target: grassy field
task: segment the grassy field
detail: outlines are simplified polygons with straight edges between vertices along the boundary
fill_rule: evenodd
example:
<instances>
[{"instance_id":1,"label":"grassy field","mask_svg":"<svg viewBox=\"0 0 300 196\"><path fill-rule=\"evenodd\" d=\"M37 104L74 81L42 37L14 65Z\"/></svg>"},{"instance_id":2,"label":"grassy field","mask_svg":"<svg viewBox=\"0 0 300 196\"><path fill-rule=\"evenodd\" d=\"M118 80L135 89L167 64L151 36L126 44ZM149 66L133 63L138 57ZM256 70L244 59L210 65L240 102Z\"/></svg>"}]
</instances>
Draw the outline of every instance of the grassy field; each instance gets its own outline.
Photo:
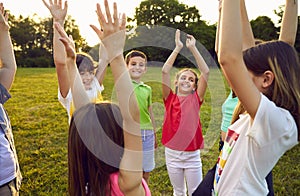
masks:
<instances>
[{"instance_id":1,"label":"grassy field","mask_svg":"<svg viewBox=\"0 0 300 196\"><path fill-rule=\"evenodd\" d=\"M14 84L10 92L12 97L5 105L10 117L23 178L21 190L21 195L67 195L67 181L68 177L67 162L67 145L68 129L67 114L60 104L57 99L57 79L54 67L44 69L34 68L20 69L17 72ZM209 88L206 94L205 102L201 109L201 120L205 137L206 147L202 152L203 171L204 175L208 169L213 165L217 158L218 154L217 146L218 136L221 118L221 105L225 99L228 89L218 69L213 69L211 73L209 84ZM300 160L299 156L300 148L298 145L284 155L273 170L274 186L276 195L300 195ZM172 190L164 162L163 148L160 143L156 154L156 168L151 174L149 185L153 196L166 195L172 195ZM143 81L153 87L153 99L155 115L158 126L160 128L163 118L163 106L161 98L161 74L159 68L149 68L147 73ZM113 94L113 81L110 70L108 70L105 80L104 98L110 100ZM158 137L160 140L162 130L158 130Z\"/></svg>"}]
</instances>

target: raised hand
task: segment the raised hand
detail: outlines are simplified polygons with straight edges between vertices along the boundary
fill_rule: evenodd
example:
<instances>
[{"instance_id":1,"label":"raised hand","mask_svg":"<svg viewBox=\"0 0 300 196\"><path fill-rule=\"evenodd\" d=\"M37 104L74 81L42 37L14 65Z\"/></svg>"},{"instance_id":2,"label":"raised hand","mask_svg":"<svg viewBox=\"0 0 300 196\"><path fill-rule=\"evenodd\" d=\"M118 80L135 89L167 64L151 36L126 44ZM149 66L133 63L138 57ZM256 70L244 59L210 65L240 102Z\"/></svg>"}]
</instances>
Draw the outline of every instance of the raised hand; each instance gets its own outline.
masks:
<instances>
[{"instance_id":1,"label":"raised hand","mask_svg":"<svg viewBox=\"0 0 300 196\"><path fill-rule=\"evenodd\" d=\"M71 35L69 37L66 33L63 28L59 23L55 23L54 26L55 28L58 32L61 37L59 39L63 44L65 47L65 49L67 57L72 59L75 60L76 56L75 48L75 44L73 39Z\"/></svg>"},{"instance_id":2,"label":"raised hand","mask_svg":"<svg viewBox=\"0 0 300 196\"><path fill-rule=\"evenodd\" d=\"M42 0L45 6L47 7L51 14L55 22L59 22L62 25L64 22L67 12L68 8L68 4L66 0L64 3L64 9L62 5L62 0L49 0L49 3L46 2L46 0Z\"/></svg>"},{"instance_id":3,"label":"raised hand","mask_svg":"<svg viewBox=\"0 0 300 196\"><path fill-rule=\"evenodd\" d=\"M104 0L106 18L102 11L99 3L97 3L97 9L96 11L98 18L99 23L101 27L101 30L100 30L95 33L99 33L102 35L98 37L104 38L112 34L122 30L125 30L126 24L126 17L124 13L120 19L119 16L120 16L117 9L117 5L114 1L113 7L114 11L113 12L113 19L108 5L108 1L106 0Z\"/></svg>"},{"instance_id":4,"label":"raised hand","mask_svg":"<svg viewBox=\"0 0 300 196\"><path fill-rule=\"evenodd\" d=\"M4 8L3 3L0 3L0 30L4 31L8 31L9 30L8 19L8 13L5 13L5 9Z\"/></svg>"},{"instance_id":5,"label":"raised hand","mask_svg":"<svg viewBox=\"0 0 300 196\"><path fill-rule=\"evenodd\" d=\"M175 42L176 46L175 50L178 52L183 48L183 44L180 39L180 31L181 30L177 29L175 35Z\"/></svg>"},{"instance_id":6,"label":"raised hand","mask_svg":"<svg viewBox=\"0 0 300 196\"><path fill-rule=\"evenodd\" d=\"M187 37L186 42L186 46L188 49L192 49L190 48L195 47L196 41L196 40L193 36L188 34Z\"/></svg>"},{"instance_id":7,"label":"raised hand","mask_svg":"<svg viewBox=\"0 0 300 196\"><path fill-rule=\"evenodd\" d=\"M123 55L123 50L125 43L125 35L126 21L126 17L124 13L120 19L119 16L120 16L117 9L117 5L115 2L113 5L113 17L111 14L107 0L104 0L105 9L106 17L103 13L103 12L99 3L97 3L97 11L96 11L98 18L99 23L101 27L101 30L96 27L92 25L91 26L97 34L100 39L102 42L106 50L107 57L107 61L110 62L116 57L120 55Z\"/></svg>"},{"instance_id":8,"label":"raised hand","mask_svg":"<svg viewBox=\"0 0 300 196\"><path fill-rule=\"evenodd\" d=\"M71 90L73 97L75 108L79 108L88 103L89 103L89 99L84 87L80 76L76 65L76 60L75 45L72 36L68 36L61 25L57 22L55 24L54 22L54 27L60 36L59 39L63 44L66 52L66 63L68 71L67 71L70 84Z\"/></svg>"}]
</instances>

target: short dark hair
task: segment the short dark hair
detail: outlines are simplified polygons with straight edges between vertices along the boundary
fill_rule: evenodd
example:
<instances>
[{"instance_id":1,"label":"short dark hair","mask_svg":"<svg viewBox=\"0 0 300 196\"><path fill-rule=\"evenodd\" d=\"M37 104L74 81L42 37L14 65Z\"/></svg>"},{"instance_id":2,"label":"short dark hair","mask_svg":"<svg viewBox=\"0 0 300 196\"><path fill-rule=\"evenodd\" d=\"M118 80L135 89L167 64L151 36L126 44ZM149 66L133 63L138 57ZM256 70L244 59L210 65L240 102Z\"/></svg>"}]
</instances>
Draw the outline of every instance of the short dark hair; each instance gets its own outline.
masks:
<instances>
[{"instance_id":1,"label":"short dark hair","mask_svg":"<svg viewBox=\"0 0 300 196\"><path fill-rule=\"evenodd\" d=\"M142 57L147 63L147 58L146 54L141 51L137 50L134 50L130 51L130 52L126 54L125 59L126 64L128 64L131 58L136 57Z\"/></svg>"},{"instance_id":2,"label":"short dark hair","mask_svg":"<svg viewBox=\"0 0 300 196\"><path fill-rule=\"evenodd\" d=\"M79 71L79 72L84 71L89 71L87 72L94 71L96 67L94 62L91 56L86 53L80 53L76 54L76 64Z\"/></svg>"}]
</instances>

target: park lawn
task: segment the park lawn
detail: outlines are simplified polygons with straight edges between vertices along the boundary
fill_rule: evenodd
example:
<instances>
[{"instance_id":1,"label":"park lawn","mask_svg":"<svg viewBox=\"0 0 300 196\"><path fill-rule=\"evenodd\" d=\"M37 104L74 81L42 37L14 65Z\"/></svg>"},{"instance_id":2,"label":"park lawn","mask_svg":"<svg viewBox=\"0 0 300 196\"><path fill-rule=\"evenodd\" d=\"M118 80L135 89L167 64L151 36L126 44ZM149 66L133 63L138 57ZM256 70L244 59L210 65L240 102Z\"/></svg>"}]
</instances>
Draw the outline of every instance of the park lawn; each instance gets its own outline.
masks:
<instances>
[{"instance_id":1,"label":"park lawn","mask_svg":"<svg viewBox=\"0 0 300 196\"><path fill-rule=\"evenodd\" d=\"M10 117L12 126L21 169L23 176L23 181L20 195L67 195L68 180L67 157L68 121L67 113L57 100L57 91L58 87L56 74L54 68L19 68L13 85L11 91L12 98L4 105ZM224 81L222 75L218 69L211 69L209 84L204 103L201 108L201 119L205 140L206 147L202 152L203 173L205 174L208 169L214 165L218 155L218 136L221 119L221 105L225 99L228 92L228 87ZM163 118L163 105L161 97L161 69L149 67L143 81L151 86L153 90L153 98L155 118L158 128L157 134L159 147L156 152L156 168L151 174L149 185L153 196L164 195L172 195L172 189L168 176L164 162L163 147L160 142L161 134L161 126ZM299 144L283 156L273 170L273 176L275 195L300 195L300 163L299 153L300 151ZM104 83L105 89L102 94L106 100L110 100L114 98L113 87L113 81L110 69L108 69Z\"/></svg>"}]
</instances>

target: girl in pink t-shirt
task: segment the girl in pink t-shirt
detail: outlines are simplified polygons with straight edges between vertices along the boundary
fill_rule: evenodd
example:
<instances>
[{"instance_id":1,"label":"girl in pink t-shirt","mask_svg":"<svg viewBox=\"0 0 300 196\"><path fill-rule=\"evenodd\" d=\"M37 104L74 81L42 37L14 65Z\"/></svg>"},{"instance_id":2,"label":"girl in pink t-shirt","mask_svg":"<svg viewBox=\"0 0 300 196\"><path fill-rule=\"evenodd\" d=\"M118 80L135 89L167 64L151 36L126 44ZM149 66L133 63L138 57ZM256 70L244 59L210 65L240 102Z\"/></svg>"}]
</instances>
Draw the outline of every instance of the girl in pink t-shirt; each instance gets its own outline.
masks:
<instances>
[{"instance_id":1,"label":"girl in pink t-shirt","mask_svg":"<svg viewBox=\"0 0 300 196\"><path fill-rule=\"evenodd\" d=\"M136 98L133 94L134 90L125 62L123 55L123 50L125 42L125 31L126 19L124 13L120 19L115 2L113 8L113 14L110 13L108 1L104 1L106 15L103 14L103 10L98 3L96 12L102 31L97 30L101 39L101 44L107 55L107 59L110 64L115 84L116 94L118 98L118 105L111 103L91 103L85 90L76 65L75 58L75 45L72 37L68 37L61 25L55 22L55 28L60 36L59 40L63 43L67 57L66 62L68 70L68 75L71 85L71 90L74 100L75 110L70 123L68 143L68 158L69 176L68 187L69 195L92 195L107 196L116 195L120 196L125 195L151 196L150 191L147 185L142 178L143 173L142 166L142 145L140 127L140 118L138 104Z\"/></svg>"},{"instance_id":2,"label":"girl in pink t-shirt","mask_svg":"<svg viewBox=\"0 0 300 196\"><path fill-rule=\"evenodd\" d=\"M173 65L178 54L182 48L183 44L180 39L180 30L177 30L175 36L176 47L175 48L165 63L162 69L162 91L165 108L165 114L162 132L162 143L165 147L166 162L168 173L173 189L174 195L186 195L186 184L187 182L188 194L191 195L201 181L202 179L202 165L200 155L200 149L203 148L204 144L202 133L202 129L199 114L200 108L203 102L209 74L209 69L207 65L196 47L196 39L191 35L187 35L186 46L192 53L197 63L197 67L201 73L199 79L193 69L183 69L177 73L175 83L175 92L172 91L170 87L171 85L170 72Z\"/></svg>"}]
</instances>

